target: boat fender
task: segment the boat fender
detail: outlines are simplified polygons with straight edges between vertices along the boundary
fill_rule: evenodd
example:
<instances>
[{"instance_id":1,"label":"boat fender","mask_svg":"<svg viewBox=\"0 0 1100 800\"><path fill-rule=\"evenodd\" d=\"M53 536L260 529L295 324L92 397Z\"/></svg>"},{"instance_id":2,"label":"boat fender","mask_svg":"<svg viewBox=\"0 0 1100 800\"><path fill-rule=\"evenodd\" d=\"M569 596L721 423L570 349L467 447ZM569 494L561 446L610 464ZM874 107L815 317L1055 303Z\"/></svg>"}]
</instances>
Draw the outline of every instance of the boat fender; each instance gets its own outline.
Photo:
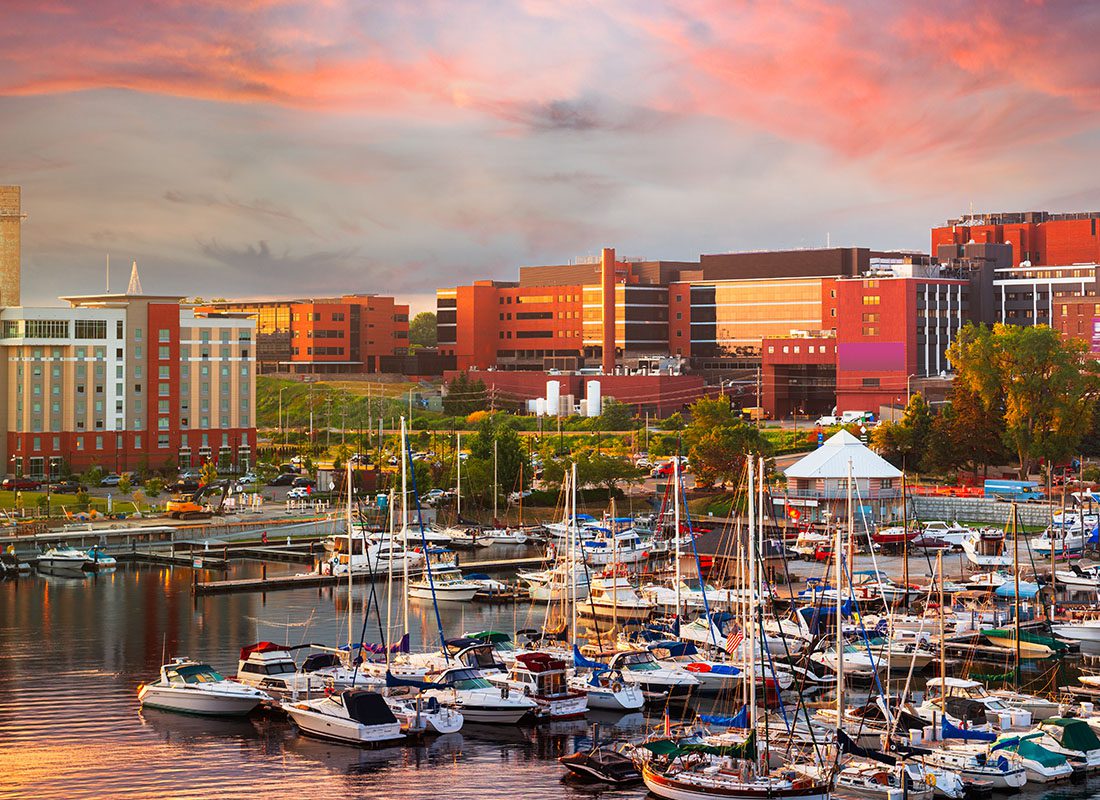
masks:
<instances>
[{"instance_id":1,"label":"boat fender","mask_svg":"<svg viewBox=\"0 0 1100 800\"><path fill-rule=\"evenodd\" d=\"M501 686L500 695L502 699L508 699L510 693L509 691L509 687L505 686Z\"/></svg>"},{"instance_id":2,"label":"boat fender","mask_svg":"<svg viewBox=\"0 0 1100 800\"><path fill-rule=\"evenodd\" d=\"M621 683L616 681L611 686L612 692L616 694L620 692L623 688Z\"/></svg>"}]
</instances>

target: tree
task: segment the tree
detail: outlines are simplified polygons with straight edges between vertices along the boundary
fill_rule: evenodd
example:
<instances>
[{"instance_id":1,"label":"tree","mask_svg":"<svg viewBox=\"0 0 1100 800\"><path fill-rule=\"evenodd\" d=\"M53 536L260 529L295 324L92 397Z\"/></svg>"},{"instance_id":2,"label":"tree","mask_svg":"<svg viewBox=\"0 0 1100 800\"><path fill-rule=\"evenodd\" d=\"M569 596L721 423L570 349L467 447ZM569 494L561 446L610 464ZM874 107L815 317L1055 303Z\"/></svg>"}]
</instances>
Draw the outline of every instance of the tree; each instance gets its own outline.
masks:
<instances>
[{"instance_id":1,"label":"tree","mask_svg":"<svg viewBox=\"0 0 1100 800\"><path fill-rule=\"evenodd\" d=\"M668 431L681 431L685 426L684 420L681 412L675 412L660 423L661 430Z\"/></svg>"},{"instance_id":2,"label":"tree","mask_svg":"<svg viewBox=\"0 0 1100 800\"><path fill-rule=\"evenodd\" d=\"M928 450L933 428L933 415L927 402L919 392L911 396L901 422L882 422L871 431L870 444L877 452L896 466L903 468L916 468L922 465Z\"/></svg>"},{"instance_id":3,"label":"tree","mask_svg":"<svg viewBox=\"0 0 1100 800\"><path fill-rule=\"evenodd\" d=\"M944 472L958 468L985 471L989 464L1003 463L1007 456L1004 443L1004 422L1001 416L987 412L983 406L980 397L962 382L956 381L952 388L950 402L935 419L921 469L926 472Z\"/></svg>"},{"instance_id":4,"label":"tree","mask_svg":"<svg viewBox=\"0 0 1100 800\"><path fill-rule=\"evenodd\" d=\"M956 379L978 396L986 412L1001 417L1004 422L1004 444L1016 455L1022 475L1028 475L1039 458L1058 463L1073 454L1091 426L1097 380L1095 361L1087 356L1085 343L1074 339L1065 339L1056 331L1043 325L1026 327L998 324L991 328L969 324L958 333L947 354L957 373Z\"/></svg>"},{"instance_id":5,"label":"tree","mask_svg":"<svg viewBox=\"0 0 1100 800\"><path fill-rule=\"evenodd\" d=\"M129 475L124 474L120 477L117 488L120 495L126 495L130 494L133 488L131 479Z\"/></svg>"},{"instance_id":6,"label":"tree","mask_svg":"<svg viewBox=\"0 0 1100 800\"><path fill-rule=\"evenodd\" d=\"M632 406L607 398L603 403L601 412L598 418L598 424L599 430L608 431L621 431L633 429L635 419L634 410Z\"/></svg>"},{"instance_id":7,"label":"tree","mask_svg":"<svg viewBox=\"0 0 1100 800\"><path fill-rule=\"evenodd\" d=\"M590 451L583 454L577 459L578 469L578 484L600 486L608 490L609 496L616 492L620 484L637 483L644 479L638 469L627 459Z\"/></svg>"},{"instance_id":8,"label":"tree","mask_svg":"<svg viewBox=\"0 0 1100 800\"><path fill-rule=\"evenodd\" d=\"M517 486L521 467L525 459L524 449L514 425L511 415L498 413L488 415L479 422L476 433L470 440L469 449L470 455L463 470L471 475L471 485L476 487L474 476L479 474L488 477L487 483L491 485L493 470L495 441L498 479L498 494L507 494ZM486 486L486 496L491 497L491 486Z\"/></svg>"},{"instance_id":9,"label":"tree","mask_svg":"<svg viewBox=\"0 0 1100 800\"><path fill-rule=\"evenodd\" d=\"M445 385L445 390L442 402L444 412L450 416L465 416L489 409L489 398L485 383L479 379L471 380L467 373L461 372L451 382Z\"/></svg>"},{"instance_id":10,"label":"tree","mask_svg":"<svg viewBox=\"0 0 1100 800\"><path fill-rule=\"evenodd\" d=\"M435 312L426 311L416 314L409 324L409 342L410 348L436 347L437 343L437 318Z\"/></svg>"},{"instance_id":11,"label":"tree","mask_svg":"<svg viewBox=\"0 0 1100 800\"><path fill-rule=\"evenodd\" d=\"M200 485L208 485L217 479L218 475L217 464L211 460L205 462L200 469Z\"/></svg>"},{"instance_id":12,"label":"tree","mask_svg":"<svg viewBox=\"0 0 1100 800\"><path fill-rule=\"evenodd\" d=\"M756 427L750 424L733 411L727 398L701 398L690 407L691 422L683 431L683 440L694 469L697 483L705 486L720 482L735 482L740 480L746 454L767 455L770 451L770 444Z\"/></svg>"},{"instance_id":13,"label":"tree","mask_svg":"<svg viewBox=\"0 0 1100 800\"><path fill-rule=\"evenodd\" d=\"M157 497L163 492L165 485L164 480L158 477L151 477L146 480L143 487L145 494L149 497Z\"/></svg>"}]
</instances>

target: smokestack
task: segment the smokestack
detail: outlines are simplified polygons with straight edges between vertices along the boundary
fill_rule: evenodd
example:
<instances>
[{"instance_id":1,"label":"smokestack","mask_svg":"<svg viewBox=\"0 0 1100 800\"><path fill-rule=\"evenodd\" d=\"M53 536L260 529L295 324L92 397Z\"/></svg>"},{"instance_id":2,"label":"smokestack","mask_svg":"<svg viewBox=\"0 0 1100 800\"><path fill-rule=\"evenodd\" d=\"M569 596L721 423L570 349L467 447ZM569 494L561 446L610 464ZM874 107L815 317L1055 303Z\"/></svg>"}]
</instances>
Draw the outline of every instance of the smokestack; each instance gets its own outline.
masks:
<instances>
[{"instance_id":1,"label":"smokestack","mask_svg":"<svg viewBox=\"0 0 1100 800\"><path fill-rule=\"evenodd\" d=\"M602 333L602 370L604 374L613 374L616 363L615 271L615 248L603 248L601 256Z\"/></svg>"},{"instance_id":2,"label":"smokestack","mask_svg":"<svg viewBox=\"0 0 1100 800\"><path fill-rule=\"evenodd\" d=\"M21 230L22 215L20 201L21 190L19 186L0 186L0 307L20 306Z\"/></svg>"}]
</instances>

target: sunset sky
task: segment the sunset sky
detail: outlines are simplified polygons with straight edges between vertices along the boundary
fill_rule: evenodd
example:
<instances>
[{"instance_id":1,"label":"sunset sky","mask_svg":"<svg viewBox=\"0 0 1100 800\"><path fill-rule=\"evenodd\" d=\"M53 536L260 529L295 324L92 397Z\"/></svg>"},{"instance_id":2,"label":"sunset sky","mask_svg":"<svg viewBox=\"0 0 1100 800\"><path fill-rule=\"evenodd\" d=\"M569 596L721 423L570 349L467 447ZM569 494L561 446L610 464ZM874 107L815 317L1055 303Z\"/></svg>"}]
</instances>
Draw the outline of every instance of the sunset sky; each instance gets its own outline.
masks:
<instances>
[{"instance_id":1,"label":"sunset sky","mask_svg":"<svg viewBox=\"0 0 1100 800\"><path fill-rule=\"evenodd\" d=\"M859 2L688 0L353 2L349 0L174 0L163 2L9 0L0 15L0 182L24 186L24 303L49 302L62 292L102 290L108 252L118 290L136 258L146 292L231 297L376 292L407 297L423 309L436 288L486 277L514 278L519 264L558 263L614 245L621 255L690 260L705 252L840 244L927 250L929 226L970 210L1100 210L1100 4L1088 2Z\"/></svg>"}]
</instances>

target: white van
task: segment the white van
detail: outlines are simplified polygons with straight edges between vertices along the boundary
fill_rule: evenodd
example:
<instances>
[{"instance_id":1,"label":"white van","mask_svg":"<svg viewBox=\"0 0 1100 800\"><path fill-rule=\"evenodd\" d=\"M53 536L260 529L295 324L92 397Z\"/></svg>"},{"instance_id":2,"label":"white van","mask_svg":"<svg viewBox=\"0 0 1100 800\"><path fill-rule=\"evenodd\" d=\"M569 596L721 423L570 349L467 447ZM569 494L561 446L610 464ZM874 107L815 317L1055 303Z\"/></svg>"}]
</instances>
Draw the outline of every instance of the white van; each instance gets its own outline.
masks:
<instances>
[{"instance_id":1,"label":"white van","mask_svg":"<svg viewBox=\"0 0 1100 800\"><path fill-rule=\"evenodd\" d=\"M870 421L874 418L871 412L863 411L843 411L841 418L841 424L846 425L858 422Z\"/></svg>"}]
</instances>

